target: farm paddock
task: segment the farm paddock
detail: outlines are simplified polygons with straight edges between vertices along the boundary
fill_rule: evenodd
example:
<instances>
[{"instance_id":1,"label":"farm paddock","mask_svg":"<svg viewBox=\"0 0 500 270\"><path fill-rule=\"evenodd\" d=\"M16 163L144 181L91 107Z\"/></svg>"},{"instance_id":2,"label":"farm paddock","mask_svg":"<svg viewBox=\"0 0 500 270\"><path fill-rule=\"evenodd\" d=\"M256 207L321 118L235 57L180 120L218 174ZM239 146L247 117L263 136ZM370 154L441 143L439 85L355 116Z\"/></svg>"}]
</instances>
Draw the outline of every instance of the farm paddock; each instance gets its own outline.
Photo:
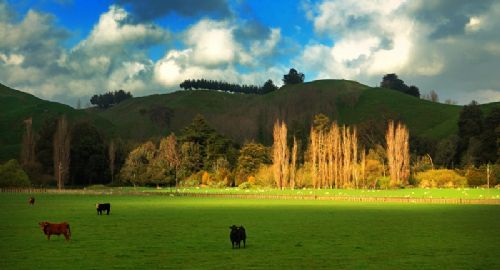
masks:
<instances>
[{"instance_id":1,"label":"farm paddock","mask_svg":"<svg viewBox=\"0 0 500 270\"><path fill-rule=\"evenodd\" d=\"M0 193L0 269L256 269L492 269L500 269L500 230L500 205L459 205L340 202L336 201L205 198L159 196L64 194L35 194L36 204L31 206L27 203L30 193ZM49 242L38 226L38 221L67 222L71 225L72 239L67 243L63 237L53 236ZM232 249L228 229L233 224L246 226L247 244L245 249ZM99 202L110 202L113 209L109 216L96 215L95 204Z\"/></svg>"}]
</instances>

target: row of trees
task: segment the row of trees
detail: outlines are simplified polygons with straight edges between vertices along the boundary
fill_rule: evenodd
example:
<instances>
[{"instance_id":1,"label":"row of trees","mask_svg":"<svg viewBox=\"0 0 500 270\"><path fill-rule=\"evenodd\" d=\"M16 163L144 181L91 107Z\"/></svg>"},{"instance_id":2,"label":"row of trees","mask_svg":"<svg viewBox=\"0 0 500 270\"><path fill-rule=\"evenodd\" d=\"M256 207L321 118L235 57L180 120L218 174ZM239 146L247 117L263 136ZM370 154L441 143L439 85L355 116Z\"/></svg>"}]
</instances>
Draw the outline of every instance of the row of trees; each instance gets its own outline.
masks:
<instances>
[{"instance_id":1,"label":"row of trees","mask_svg":"<svg viewBox=\"0 0 500 270\"><path fill-rule=\"evenodd\" d=\"M25 133L23 137L22 149L20 157L21 165L36 185L45 185L54 183L60 188L64 188L65 184L76 185L107 184L113 179L114 172L120 169L127 151L125 144L111 140L107 142L96 127L92 123L85 121L70 124L64 115L57 118L48 119L39 130L37 134L32 131L32 119L25 120Z\"/></svg>"},{"instance_id":2,"label":"row of trees","mask_svg":"<svg viewBox=\"0 0 500 270\"><path fill-rule=\"evenodd\" d=\"M234 84L222 81L200 79L194 80L186 80L181 83L180 87L185 90L199 89L210 90L215 90L234 93L255 94L265 94L274 91L278 89L271 80L266 81L266 82L263 86L247 85Z\"/></svg>"},{"instance_id":3,"label":"row of trees","mask_svg":"<svg viewBox=\"0 0 500 270\"><path fill-rule=\"evenodd\" d=\"M126 92L123 90L119 90L117 91L107 92L103 94L97 95L92 96L90 100L91 104L95 105L101 108L105 109L113 105L119 104L121 102L125 100L133 97L131 93L130 92Z\"/></svg>"},{"instance_id":4,"label":"row of trees","mask_svg":"<svg viewBox=\"0 0 500 270\"><path fill-rule=\"evenodd\" d=\"M315 116L308 136L295 137L298 133L289 131L285 122L276 121L273 131L273 147L268 147L256 142L247 142L241 148L229 139L215 131L201 115L197 115L190 124L181 131L178 137L174 134L156 141L150 141L133 148L118 140L106 140L90 122L69 123L64 116L46 122L36 135L33 131L31 118L25 121L26 128L21 155L21 164L33 179L48 179L39 183L56 183L61 189L65 184L76 185L87 185L112 182L117 172L118 180L136 185L175 185L198 184L232 186L245 183L275 186L279 188L311 187L320 188L356 188L393 187L411 185L441 185L452 186L465 181L457 176L465 177L469 185L481 185L487 178L477 175L487 175L490 184L495 184L498 159L498 140L500 133L500 109L492 108L485 117L475 102L463 108L459 118L459 131L454 143L447 138L431 146L437 152L410 153L410 135L408 129L400 123L387 122L381 129L383 134L379 139L367 140L364 136L367 131L375 128L342 126L321 114ZM464 170L457 175L453 170L438 173L456 181L441 183L437 181L422 183L426 176L420 174L438 167L455 169L458 163Z\"/></svg>"},{"instance_id":5,"label":"row of trees","mask_svg":"<svg viewBox=\"0 0 500 270\"><path fill-rule=\"evenodd\" d=\"M255 94L265 94L269 93L278 89L278 88L271 79L267 80L262 86L250 85L246 85L234 84L222 81L202 79L189 79L184 81L180 85L180 87L185 90L199 89L210 90L214 90L234 93ZM299 72L295 69L291 68L288 73L283 76L283 81L284 85L303 83L305 78L304 74Z\"/></svg>"}]
</instances>

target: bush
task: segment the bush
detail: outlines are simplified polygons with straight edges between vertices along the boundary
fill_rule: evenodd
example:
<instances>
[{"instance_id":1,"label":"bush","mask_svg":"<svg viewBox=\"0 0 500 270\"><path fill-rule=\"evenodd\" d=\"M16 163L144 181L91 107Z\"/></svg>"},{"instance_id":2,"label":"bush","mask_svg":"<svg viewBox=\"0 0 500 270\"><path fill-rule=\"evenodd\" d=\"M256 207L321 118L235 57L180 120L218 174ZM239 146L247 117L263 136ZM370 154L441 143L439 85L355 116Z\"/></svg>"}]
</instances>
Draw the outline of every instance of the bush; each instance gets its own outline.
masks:
<instances>
[{"instance_id":1,"label":"bush","mask_svg":"<svg viewBox=\"0 0 500 270\"><path fill-rule=\"evenodd\" d=\"M254 185L252 183L248 182L245 182L241 184L238 187L241 189L250 189L254 188Z\"/></svg>"},{"instance_id":2,"label":"bush","mask_svg":"<svg viewBox=\"0 0 500 270\"><path fill-rule=\"evenodd\" d=\"M25 187L31 185L29 178L25 171L21 167L17 160L12 159L8 161L4 164L0 166L0 187Z\"/></svg>"},{"instance_id":3,"label":"bush","mask_svg":"<svg viewBox=\"0 0 500 270\"><path fill-rule=\"evenodd\" d=\"M273 172L272 165L261 165L255 175L254 183L260 186L269 187L271 187L275 185L274 177Z\"/></svg>"},{"instance_id":4,"label":"bush","mask_svg":"<svg viewBox=\"0 0 500 270\"><path fill-rule=\"evenodd\" d=\"M430 170L418 173L415 176L415 180L419 187L427 188L430 187L434 188L439 187L451 188L458 187L463 187L467 185L467 181L466 178L458 174L456 171L447 169L439 169L437 170Z\"/></svg>"},{"instance_id":5,"label":"bush","mask_svg":"<svg viewBox=\"0 0 500 270\"><path fill-rule=\"evenodd\" d=\"M376 181L376 187L379 188L383 189L387 189L391 187L390 184L390 178L386 176L387 177L379 177Z\"/></svg>"},{"instance_id":6,"label":"bush","mask_svg":"<svg viewBox=\"0 0 500 270\"><path fill-rule=\"evenodd\" d=\"M478 168L473 167L475 166L470 166L465 169L465 175L467 182L469 186L487 186L487 165L483 165ZM498 165L489 165L490 182L489 180L490 187L493 187L498 181L499 173L500 169Z\"/></svg>"}]
</instances>

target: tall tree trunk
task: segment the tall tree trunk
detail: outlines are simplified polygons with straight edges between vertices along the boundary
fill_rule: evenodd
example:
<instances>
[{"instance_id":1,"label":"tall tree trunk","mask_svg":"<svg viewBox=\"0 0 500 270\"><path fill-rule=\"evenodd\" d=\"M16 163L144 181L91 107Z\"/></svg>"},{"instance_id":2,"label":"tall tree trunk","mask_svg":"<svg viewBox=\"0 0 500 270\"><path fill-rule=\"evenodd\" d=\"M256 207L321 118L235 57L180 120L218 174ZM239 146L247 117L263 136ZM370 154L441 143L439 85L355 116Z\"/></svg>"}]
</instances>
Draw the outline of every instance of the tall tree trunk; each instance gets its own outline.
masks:
<instances>
[{"instance_id":1,"label":"tall tree trunk","mask_svg":"<svg viewBox=\"0 0 500 270\"><path fill-rule=\"evenodd\" d=\"M70 135L67 121L64 115L58 119L56 131L54 135L53 142L54 154L53 152L54 164L54 173L57 183L58 189L63 189L64 185L67 180L69 174L70 152Z\"/></svg>"}]
</instances>

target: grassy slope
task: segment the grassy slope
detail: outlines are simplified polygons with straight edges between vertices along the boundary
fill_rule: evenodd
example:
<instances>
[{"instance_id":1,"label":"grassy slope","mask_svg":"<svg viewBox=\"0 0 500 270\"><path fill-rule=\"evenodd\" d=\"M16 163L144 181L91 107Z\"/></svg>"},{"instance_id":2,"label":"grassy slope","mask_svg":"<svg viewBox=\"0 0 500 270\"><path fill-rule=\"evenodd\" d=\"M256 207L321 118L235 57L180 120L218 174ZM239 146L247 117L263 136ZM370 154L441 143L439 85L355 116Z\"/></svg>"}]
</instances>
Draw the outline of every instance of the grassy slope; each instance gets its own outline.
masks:
<instances>
[{"instance_id":1,"label":"grassy slope","mask_svg":"<svg viewBox=\"0 0 500 270\"><path fill-rule=\"evenodd\" d=\"M444 138L456 132L458 116L461 106L441 104L418 99L392 90L369 87L352 81L338 80L323 80L297 85L287 86L277 91L263 96L232 94L210 91L181 91L173 93L131 99L113 108L106 110L91 110L95 113L111 121L117 126L119 134L129 138L143 140L152 137L166 134L171 131L178 132L188 123L196 113L202 113L217 130L241 143L248 139L271 143L272 124L277 117L284 118L291 128L294 122L307 131L313 116L318 113L324 113L341 123L354 124L367 120L400 119L408 125L411 133L435 139ZM173 109L174 113L169 126L161 126L150 120L147 111L156 106L163 106ZM482 106L487 111L496 106L500 106L500 102Z\"/></svg>"},{"instance_id":2,"label":"grassy slope","mask_svg":"<svg viewBox=\"0 0 500 270\"><path fill-rule=\"evenodd\" d=\"M495 228L500 227L500 207L472 205L433 205L344 203L312 201L291 201L191 198L173 198L166 196L99 196L77 195L37 195L37 203L32 207L27 204L27 194L4 194L0 195L0 241L0 269L230 269L498 269L500 264L498 260L500 233ZM67 244L62 237L55 236L48 242L36 222L43 221L69 221L73 239ZM233 224L244 224L247 231L247 248L233 251L229 241L229 227ZM97 216L94 205L98 201L112 203L110 216Z\"/></svg>"},{"instance_id":3,"label":"grassy slope","mask_svg":"<svg viewBox=\"0 0 500 270\"><path fill-rule=\"evenodd\" d=\"M110 132L112 124L108 121L97 116L89 114L82 110L75 110L69 106L54 102L45 101L34 96L20 91L14 90L0 84L0 162L12 158L17 158L20 152L22 137L24 130L23 120L33 116L33 127L35 130L41 127L45 120L60 115L65 114L68 118L70 122L86 119L92 121L100 128Z\"/></svg>"}]
</instances>

